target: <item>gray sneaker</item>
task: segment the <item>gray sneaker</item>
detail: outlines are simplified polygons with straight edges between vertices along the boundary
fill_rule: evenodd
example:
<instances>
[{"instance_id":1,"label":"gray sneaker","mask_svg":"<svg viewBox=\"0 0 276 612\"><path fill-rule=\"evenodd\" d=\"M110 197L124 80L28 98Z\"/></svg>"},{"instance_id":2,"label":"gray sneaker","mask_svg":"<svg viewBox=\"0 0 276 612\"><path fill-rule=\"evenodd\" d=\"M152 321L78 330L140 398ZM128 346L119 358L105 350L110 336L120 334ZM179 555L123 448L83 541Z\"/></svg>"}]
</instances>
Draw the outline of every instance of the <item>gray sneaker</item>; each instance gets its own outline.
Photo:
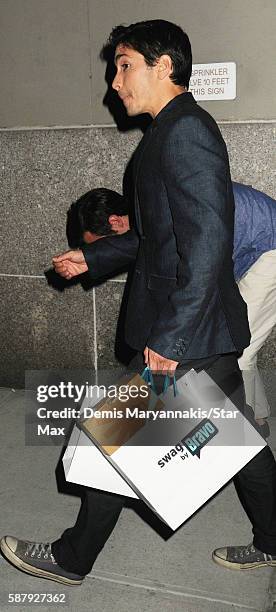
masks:
<instances>
[{"instance_id":1,"label":"gray sneaker","mask_svg":"<svg viewBox=\"0 0 276 612\"><path fill-rule=\"evenodd\" d=\"M39 543L19 540L11 536L4 536L0 542L0 547L3 554L14 566L25 572L34 576L51 580L67 585L73 586L82 584L84 577L67 571L58 565L53 556L50 543Z\"/></svg>"},{"instance_id":2,"label":"gray sneaker","mask_svg":"<svg viewBox=\"0 0 276 612\"><path fill-rule=\"evenodd\" d=\"M252 543L246 546L242 546L219 548L214 551L212 555L212 558L214 562L228 569L241 570L248 570L266 566L276 566L276 555L272 555L267 553L264 553L255 548Z\"/></svg>"}]
</instances>

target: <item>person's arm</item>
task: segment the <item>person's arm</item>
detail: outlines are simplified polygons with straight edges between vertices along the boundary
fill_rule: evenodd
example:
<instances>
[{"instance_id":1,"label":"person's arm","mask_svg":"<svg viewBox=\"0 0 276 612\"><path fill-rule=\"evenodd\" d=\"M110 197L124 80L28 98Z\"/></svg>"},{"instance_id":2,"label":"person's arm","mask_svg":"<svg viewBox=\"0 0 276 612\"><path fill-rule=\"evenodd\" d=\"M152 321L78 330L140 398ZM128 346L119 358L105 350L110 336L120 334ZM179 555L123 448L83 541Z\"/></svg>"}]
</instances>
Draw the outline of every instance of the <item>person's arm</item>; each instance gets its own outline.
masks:
<instances>
[{"instance_id":1,"label":"person's arm","mask_svg":"<svg viewBox=\"0 0 276 612\"><path fill-rule=\"evenodd\" d=\"M170 131L163 147L162 172L172 216L177 250L179 257L177 277L177 286L170 296L152 330L147 343L148 348L169 359L176 360L187 350L209 303L213 296L225 255L231 241L231 211L226 210L228 202L227 186L229 175L227 156L223 143L196 117L183 117Z\"/></svg>"},{"instance_id":2,"label":"person's arm","mask_svg":"<svg viewBox=\"0 0 276 612\"><path fill-rule=\"evenodd\" d=\"M135 230L132 229L121 235L108 236L91 244L88 244L82 247L82 249L89 273L92 279L97 279L98 277L107 275L115 271L119 268L132 264L136 259L139 243L139 238Z\"/></svg>"},{"instance_id":3,"label":"person's arm","mask_svg":"<svg viewBox=\"0 0 276 612\"><path fill-rule=\"evenodd\" d=\"M94 280L111 273L115 271L123 266L127 266L135 261L139 244L139 238L134 229L120 235L109 236L76 250L70 250L53 258L53 264L56 272L68 280L87 271Z\"/></svg>"}]
</instances>

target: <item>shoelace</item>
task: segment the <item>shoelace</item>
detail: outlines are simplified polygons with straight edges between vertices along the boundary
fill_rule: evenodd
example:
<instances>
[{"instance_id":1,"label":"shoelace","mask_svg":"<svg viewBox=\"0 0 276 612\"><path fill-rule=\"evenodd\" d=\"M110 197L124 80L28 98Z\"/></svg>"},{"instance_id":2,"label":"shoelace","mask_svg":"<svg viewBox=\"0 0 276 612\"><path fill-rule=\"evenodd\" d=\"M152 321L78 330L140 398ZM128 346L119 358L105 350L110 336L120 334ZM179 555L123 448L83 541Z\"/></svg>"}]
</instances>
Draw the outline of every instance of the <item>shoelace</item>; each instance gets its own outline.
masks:
<instances>
[{"instance_id":1,"label":"shoelace","mask_svg":"<svg viewBox=\"0 0 276 612\"><path fill-rule=\"evenodd\" d=\"M252 552L252 554L256 553L257 555L257 561L265 561L269 566L273 560L273 556L269 554L261 552L254 547L253 543L250 543L249 545L242 549L235 552L234 557L236 559L241 558L239 559L243 559L245 556L249 556Z\"/></svg>"},{"instance_id":2,"label":"shoelace","mask_svg":"<svg viewBox=\"0 0 276 612\"><path fill-rule=\"evenodd\" d=\"M48 559L50 557L52 561L52 562L56 564L56 562L53 555L51 551L51 544L49 543L46 544L42 543L28 543L26 549L25 556L29 556L29 554L32 558L36 557L40 559L43 554L44 559Z\"/></svg>"},{"instance_id":3,"label":"shoelace","mask_svg":"<svg viewBox=\"0 0 276 612\"><path fill-rule=\"evenodd\" d=\"M235 558L244 558L244 556L248 556L252 553L253 553L257 552L253 544L251 542L249 545L244 548L240 549L242 550L237 550L234 555Z\"/></svg>"}]
</instances>

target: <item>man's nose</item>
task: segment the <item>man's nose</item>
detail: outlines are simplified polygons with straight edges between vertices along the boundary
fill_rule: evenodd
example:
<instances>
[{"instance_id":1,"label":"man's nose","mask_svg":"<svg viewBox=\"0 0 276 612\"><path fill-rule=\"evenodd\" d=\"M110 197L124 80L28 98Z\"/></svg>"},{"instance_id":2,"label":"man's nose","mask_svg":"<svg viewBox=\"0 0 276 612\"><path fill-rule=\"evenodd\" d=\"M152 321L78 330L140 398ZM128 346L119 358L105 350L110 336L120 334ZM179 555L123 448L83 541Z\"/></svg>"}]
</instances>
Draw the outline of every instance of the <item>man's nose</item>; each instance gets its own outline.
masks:
<instances>
[{"instance_id":1,"label":"man's nose","mask_svg":"<svg viewBox=\"0 0 276 612\"><path fill-rule=\"evenodd\" d=\"M118 92L121 87L121 80L119 74L117 73L114 78L113 82L112 83L112 88Z\"/></svg>"}]
</instances>

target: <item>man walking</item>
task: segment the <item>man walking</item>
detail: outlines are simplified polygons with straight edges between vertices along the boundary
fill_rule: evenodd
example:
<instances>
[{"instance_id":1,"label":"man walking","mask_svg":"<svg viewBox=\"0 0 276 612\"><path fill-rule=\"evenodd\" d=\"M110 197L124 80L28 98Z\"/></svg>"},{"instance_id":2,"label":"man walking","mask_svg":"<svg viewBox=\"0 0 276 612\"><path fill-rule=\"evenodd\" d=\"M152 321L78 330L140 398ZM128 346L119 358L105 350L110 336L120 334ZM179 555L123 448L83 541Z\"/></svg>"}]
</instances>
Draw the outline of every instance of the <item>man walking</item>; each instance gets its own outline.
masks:
<instances>
[{"instance_id":1,"label":"man walking","mask_svg":"<svg viewBox=\"0 0 276 612\"><path fill-rule=\"evenodd\" d=\"M188 37L178 26L161 20L153 20L114 29L109 39L117 70L113 85L130 116L149 112L153 120L136 151L134 168L136 228L120 236L108 237L76 251L70 251L54 259L55 269L67 279L88 270L92 278L96 278L132 261L135 265L126 318L126 340L155 372L172 374L180 364L182 368L205 369L228 395L234 396L239 407L243 405L241 377L236 358L249 343L249 332L245 306L234 279L232 260L234 212L233 195L226 147L215 121L196 104L188 89L192 65L191 49ZM29 573L68 584L79 584L89 571L115 525L123 504L122 498L88 490L75 525L63 533L60 539L52 544L30 543L8 536L1 540L2 551L13 564ZM252 523L254 539L252 544L221 548L214 551L213 558L216 563L234 569L246 569L276 564L276 464L269 448L265 447L234 479L242 502Z\"/></svg>"}]
</instances>

